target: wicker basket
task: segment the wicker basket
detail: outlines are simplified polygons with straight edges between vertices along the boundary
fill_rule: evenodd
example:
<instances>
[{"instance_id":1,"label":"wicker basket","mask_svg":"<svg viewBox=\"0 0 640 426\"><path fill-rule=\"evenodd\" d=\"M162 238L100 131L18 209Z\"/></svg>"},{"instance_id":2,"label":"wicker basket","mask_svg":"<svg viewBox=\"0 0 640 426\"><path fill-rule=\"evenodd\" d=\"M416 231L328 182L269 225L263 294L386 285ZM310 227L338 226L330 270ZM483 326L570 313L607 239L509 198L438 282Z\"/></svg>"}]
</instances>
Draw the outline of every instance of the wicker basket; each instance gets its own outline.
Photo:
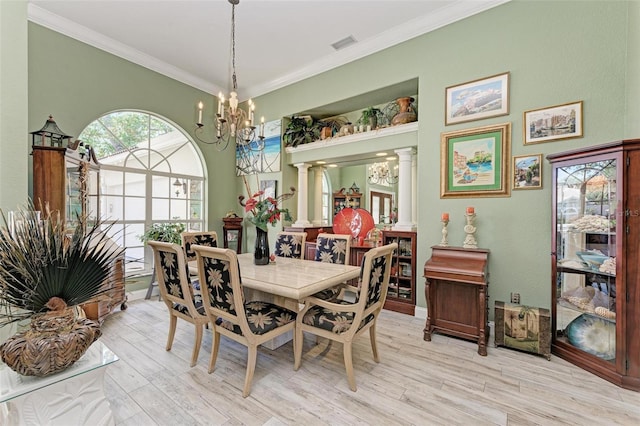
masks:
<instances>
[{"instance_id":1,"label":"wicker basket","mask_svg":"<svg viewBox=\"0 0 640 426\"><path fill-rule=\"evenodd\" d=\"M100 323L84 318L77 318L74 308L67 308L63 311L51 311L44 314L38 314L33 316L29 330L15 334L0 345L0 357L4 363L19 374L27 376L46 376L66 369L81 357L93 342L101 336Z\"/></svg>"}]
</instances>

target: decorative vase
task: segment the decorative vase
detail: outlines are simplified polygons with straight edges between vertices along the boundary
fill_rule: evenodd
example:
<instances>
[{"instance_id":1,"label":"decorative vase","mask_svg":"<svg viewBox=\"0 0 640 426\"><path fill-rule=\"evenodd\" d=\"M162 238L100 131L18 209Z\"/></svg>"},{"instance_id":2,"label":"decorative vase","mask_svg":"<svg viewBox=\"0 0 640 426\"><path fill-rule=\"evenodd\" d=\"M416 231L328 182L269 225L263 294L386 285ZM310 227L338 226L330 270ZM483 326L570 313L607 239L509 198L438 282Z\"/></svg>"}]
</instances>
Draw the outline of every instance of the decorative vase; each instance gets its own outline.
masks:
<instances>
[{"instance_id":1,"label":"decorative vase","mask_svg":"<svg viewBox=\"0 0 640 426\"><path fill-rule=\"evenodd\" d=\"M256 236L254 256L254 264L259 265L267 265L270 260L269 244L268 237L268 232L256 227Z\"/></svg>"},{"instance_id":2,"label":"decorative vase","mask_svg":"<svg viewBox=\"0 0 640 426\"><path fill-rule=\"evenodd\" d=\"M18 373L25 376L36 376L43 377L63 370L69 367L83 355L92 343L101 336L100 323L84 318L78 318L73 306L60 311L50 311L46 313L34 315L31 320L30 329L14 335L0 345L0 357L5 364Z\"/></svg>"},{"instance_id":3,"label":"decorative vase","mask_svg":"<svg viewBox=\"0 0 640 426\"><path fill-rule=\"evenodd\" d=\"M391 123L392 125L396 125L409 123L417 120L417 116L413 108L412 103L414 102L414 98L410 97L404 97L396 99L396 103L398 104L400 111L392 118Z\"/></svg>"}]
</instances>

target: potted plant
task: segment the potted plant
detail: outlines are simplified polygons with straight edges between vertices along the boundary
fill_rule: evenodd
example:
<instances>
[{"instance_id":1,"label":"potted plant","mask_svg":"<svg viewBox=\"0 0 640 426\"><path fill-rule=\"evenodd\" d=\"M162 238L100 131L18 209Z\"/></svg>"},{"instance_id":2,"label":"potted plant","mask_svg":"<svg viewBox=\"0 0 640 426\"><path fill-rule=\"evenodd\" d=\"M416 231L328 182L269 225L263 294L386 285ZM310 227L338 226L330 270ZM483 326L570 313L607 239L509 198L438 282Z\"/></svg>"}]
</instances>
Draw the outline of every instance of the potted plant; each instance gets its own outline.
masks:
<instances>
[{"instance_id":1,"label":"potted plant","mask_svg":"<svg viewBox=\"0 0 640 426\"><path fill-rule=\"evenodd\" d=\"M140 241L145 244L149 241L155 241L168 242L177 244L181 244L181 233L185 231L185 225L181 223L156 223L149 227L145 233L139 236Z\"/></svg>"},{"instance_id":2,"label":"potted plant","mask_svg":"<svg viewBox=\"0 0 640 426\"><path fill-rule=\"evenodd\" d=\"M46 219L41 220L31 202L27 207L16 212L14 220L10 222L1 211L2 223L0 227L0 327L22 320L31 319L30 329L16 334L0 345L0 358L12 369L23 375L43 376L62 370L75 362L100 335L100 323L78 316L76 307L109 291L109 286L103 285L109 276L112 262L125 251L107 236L111 226L99 221L89 227L85 217L78 217L79 226L70 231L58 215L46 211Z\"/></svg>"},{"instance_id":3,"label":"potted plant","mask_svg":"<svg viewBox=\"0 0 640 426\"><path fill-rule=\"evenodd\" d=\"M307 116L291 116L283 134L283 141L286 147L295 147L299 145L313 142L320 139L321 128L325 126L311 116L307 115Z\"/></svg>"},{"instance_id":4,"label":"potted plant","mask_svg":"<svg viewBox=\"0 0 640 426\"><path fill-rule=\"evenodd\" d=\"M358 123L362 124L365 126L370 126L371 130L375 130L378 126L378 118L382 118L383 114L381 110L374 107L370 107L362 111L361 117L359 118Z\"/></svg>"}]
</instances>

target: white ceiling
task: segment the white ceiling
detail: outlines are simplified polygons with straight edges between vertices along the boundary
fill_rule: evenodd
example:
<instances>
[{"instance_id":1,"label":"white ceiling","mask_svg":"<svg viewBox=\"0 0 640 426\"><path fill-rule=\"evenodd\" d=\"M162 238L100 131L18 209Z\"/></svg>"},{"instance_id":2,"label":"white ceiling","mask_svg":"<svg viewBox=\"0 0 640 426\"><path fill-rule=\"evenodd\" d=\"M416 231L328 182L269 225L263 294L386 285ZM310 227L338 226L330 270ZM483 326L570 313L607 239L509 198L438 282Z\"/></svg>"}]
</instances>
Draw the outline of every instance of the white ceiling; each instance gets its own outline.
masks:
<instances>
[{"instance_id":1,"label":"white ceiling","mask_svg":"<svg viewBox=\"0 0 640 426\"><path fill-rule=\"evenodd\" d=\"M236 69L239 98L245 100L328 70L509 1L505 0L276 0L242 0L236 7ZM109 52L210 93L228 92L231 87L230 74L231 4L226 0L29 0L29 20ZM337 52L331 44L352 35L358 42Z\"/></svg>"}]
</instances>

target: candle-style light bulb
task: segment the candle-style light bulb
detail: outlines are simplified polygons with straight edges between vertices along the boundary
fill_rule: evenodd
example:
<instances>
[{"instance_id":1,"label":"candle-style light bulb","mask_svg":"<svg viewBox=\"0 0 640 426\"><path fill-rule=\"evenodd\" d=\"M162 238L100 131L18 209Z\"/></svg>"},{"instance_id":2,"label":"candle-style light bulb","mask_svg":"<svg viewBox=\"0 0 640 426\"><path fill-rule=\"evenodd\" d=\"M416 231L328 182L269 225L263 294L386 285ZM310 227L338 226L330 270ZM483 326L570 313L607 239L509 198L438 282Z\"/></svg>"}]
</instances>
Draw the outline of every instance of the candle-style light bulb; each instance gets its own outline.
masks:
<instances>
[{"instance_id":1,"label":"candle-style light bulb","mask_svg":"<svg viewBox=\"0 0 640 426\"><path fill-rule=\"evenodd\" d=\"M262 116L261 119L260 130L260 134L258 135L262 138L264 138L265 122L264 116Z\"/></svg>"},{"instance_id":2,"label":"candle-style light bulb","mask_svg":"<svg viewBox=\"0 0 640 426\"><path fill-rule=\"evenodd\" d=\"M200 101L198 104L198 119L197 124L202 124L203 103L203 102Z\"/></svg>"}]
</instances>

